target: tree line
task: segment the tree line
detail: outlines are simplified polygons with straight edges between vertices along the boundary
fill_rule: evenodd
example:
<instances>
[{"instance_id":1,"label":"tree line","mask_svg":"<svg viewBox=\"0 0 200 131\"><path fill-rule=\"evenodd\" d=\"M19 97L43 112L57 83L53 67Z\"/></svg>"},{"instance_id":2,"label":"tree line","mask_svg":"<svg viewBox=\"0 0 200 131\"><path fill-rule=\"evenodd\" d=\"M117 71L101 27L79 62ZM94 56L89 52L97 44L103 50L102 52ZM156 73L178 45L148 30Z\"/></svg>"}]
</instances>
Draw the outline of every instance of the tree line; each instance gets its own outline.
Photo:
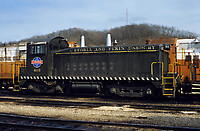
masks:
<instances>
[{"instance_id":1,"label":"tree line","mask_svg":"<svg viewBox=\"0 0 200 131\"><path fill-rule=\"evenodd\" d=\"M69 41L75 41L78 45L80 42L80 36L83 35L85 36L86 45L89 46L101 46L105 45L106 41L106 37L109 32L112 36L112 40L113 42L115 38L116 39L119 45L141 44L145 44L146 39L166 38L196 38L197 34L188 31L180 30L179 30L174 27L170 27L157 25L149 24L131 24L133 25L128 25L114 28L107 30L100 31L94 30L86 30L78 28L71 28L58 31L50 33L45 35L35 36L32 37L27 39L23 39L22 41L29 41L33 39L40 38L46 38L60 36L65 38Z\"/></svg>"}]
</instances>

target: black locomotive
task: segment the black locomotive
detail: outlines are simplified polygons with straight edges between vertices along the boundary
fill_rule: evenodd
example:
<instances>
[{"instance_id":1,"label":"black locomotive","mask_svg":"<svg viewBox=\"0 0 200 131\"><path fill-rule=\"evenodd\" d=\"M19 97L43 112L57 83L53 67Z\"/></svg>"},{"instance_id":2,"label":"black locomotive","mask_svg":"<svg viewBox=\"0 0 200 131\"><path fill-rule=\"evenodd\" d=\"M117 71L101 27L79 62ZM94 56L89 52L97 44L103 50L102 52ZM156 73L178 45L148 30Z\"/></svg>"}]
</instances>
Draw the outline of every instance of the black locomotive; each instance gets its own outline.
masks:
<instances>
[{"instance_id":1,"label":"black locomotive","mask_svg":"<svg viewBox=\"0 0 200 131\"><path fill-rule=\"evenodd\" d=\"M36 43L29 43L27 46L27 67L21 68L19 88L26 88L38 92L45 92L80 93L91 93L114 94L121 96L138 97L142 97L146 95L158 95L175 96L176 89L178 89L179 80L177 74L170 74L168 71L168 50L170 50L170 45L142 45L98 47L88 47L68 48L68 42L63 37L57 37L49 41ZM170 86L168 78L171 78L173 75L174 79L175 78Z\"/></svg>"}]
</instances>

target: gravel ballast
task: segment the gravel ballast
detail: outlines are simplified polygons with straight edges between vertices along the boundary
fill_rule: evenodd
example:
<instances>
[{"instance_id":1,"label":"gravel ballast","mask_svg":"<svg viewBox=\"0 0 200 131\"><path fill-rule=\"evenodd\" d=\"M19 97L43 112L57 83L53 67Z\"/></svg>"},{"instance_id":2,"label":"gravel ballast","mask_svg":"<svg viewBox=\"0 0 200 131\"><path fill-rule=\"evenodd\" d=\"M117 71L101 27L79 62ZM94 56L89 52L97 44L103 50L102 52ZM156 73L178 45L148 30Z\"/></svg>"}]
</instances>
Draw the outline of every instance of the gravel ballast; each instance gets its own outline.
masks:
<instances>
[{"instance_id":1,"label":"gravel ballast","mask_svg":"<svg viewBox=\"0 0 200 131\"><path fill-rule=\"evenodd\" d=\"M59 119L76 120L98 121L113 122L121 122L128 123L156 125L167 126L174 126L195 127L200 128L200 113L195 111L170 111L156 110L158 111L143 109L139 109L129 108L129 105L124 106L120 107L110 106L105 106L90 108L80 109L82 108L66 107L49 107L37 106L25 105L17 104L14 102L0 102L0 112L3 113L7 113L23 115L32 116L43 117L47 117Z\"/></svg>"}]
</instances>

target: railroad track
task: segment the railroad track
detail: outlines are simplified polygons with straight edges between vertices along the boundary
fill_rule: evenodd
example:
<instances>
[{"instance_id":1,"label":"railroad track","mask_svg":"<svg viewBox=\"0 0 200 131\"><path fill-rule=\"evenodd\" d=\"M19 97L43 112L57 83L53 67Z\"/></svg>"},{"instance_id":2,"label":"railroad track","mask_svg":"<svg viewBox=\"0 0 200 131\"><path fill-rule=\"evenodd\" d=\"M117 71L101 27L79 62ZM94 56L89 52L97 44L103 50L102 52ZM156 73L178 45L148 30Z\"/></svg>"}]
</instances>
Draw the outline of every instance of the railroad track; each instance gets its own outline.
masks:
<instances>
[{"instance_id":1,"label":"railroad track","mask_svg":"<svg viewBox=\"0 0 200 131\"><path fill-rule=\"evenodd\" d=\"M128 108L141 109L148 109L148 112L155 110L161 110L177 112L180 111L191 111L195 112L200 113L200 105L194 106L183 106L160 104L156 104L136 103L134 104L126 102L111 102L107 101L101 102L96 102L78 101L80 102L61 100L57 100L53 99L49 100L45 100L41 98L33 98L15 97L2 97L1 95L0 100L2 102L14 102L17 104L29 105L34 106L52 107L56 107L75 108L94 108L104 106L121 107L128 106Z\"/></svg>"},{"instance_id":2,"label":"railroad track","mask_svg":"<svg viewBox=\"0 0 200 131\"><path fill-rule=\"evenodd\" d=\"M84 98L84 97L80 98L74 97L58 96L22 96L24 95L15 96L9 95L11 96L0 96L0 102L4 105L8 104L10 105L11 104L19 106L26 108L27 107L23 105L34 106L47 107L51 107L75 108L74 110L80 109L84 109L83 112L87 110L87 109L95 111L96 110L101 110L99 111L106 109L113 110L128 111L134 111L129 113L134 113L135 111L134 109L142 109L141 111L145 113L152 113L156 114L157 113L162 115L162 113L168 113L172 114L172 115L177 113L181 115L181 114L186 113L181 111L185 111L191 115L191 114L195 115L199 115L200 109L200 105L199 103L195 103L194 105L187 104L183 105L176 104L176 102L168 102L172 104L166 104L166 101L162 102L156 103L157 101L152 102L148 103L148 101L141 101L137 99L133 100L123 99L112 99L97 97L88 97ZM181 127L176 127L176 129L171 129L174 128L173 126L179 126L179 124L167 124L168 126L172 126L168 129L164 126L158 126L161 125L166 125L162 122L155 126L157 127L152 127L156 125L142 125L145 123L158 124L157 122L145 122L147 118L151 121L152 120L147 117L139 116L140 117L135 116L134 120L119 120L125 124L131 124L130 126L126 125L117 126L117 128L114 124L109 126L113 126L119 130L123 127L120 126L122 126L128 130L138 128L151 128L155 129L178 130L199 130L198 126L190 126L194 128L185 127L188 129L185 129ZM103 125L110 125L103 122L99 122L99 124L91 124L88 126L84 126L88 124L83 125L75 124L76 127L86 130L94 129L97 130L103 130L105 126ZM36 128L44 130L43 126L48 125L52 125L47 123L46 124L37 126ZM59 127L60 127L60 124L54 126L56 127L53 129L49 129L51 128L50 126L48 130L58 130L58 129L54 129ZM41 121L43 120L48 118L41 118L42 120L38 120L39 118L36 120L41 122L39 123L46 123ZM66 127L73 127L73 124L70 124ZM27 128L30 128L31 125L27 124ZM182 124L182 126L188 125L189 126L191 125L189 124ZM104 120L108 121L110 120L108 119L104 119ZM20 126L18 122L16 126ZM72 128L68 130L76 130ZM88 120L92 120L93 122L93 119L85 119ZM144 122L137 122L141 120ZM65 117L59 117L62 118L67 118ZM117 121L118 117L114 122ZM66 117L70 119L72 118L68 117ZM55 124L56 122L51 122ZM23 122L21 123L26 123L27 122ZM54 109L58 109L60 108L56 108ZM132 108L132 109L128 109L128 108ZM33 122L31 123L35 123L37 122ZM60 129L59 130L63 130L64 129ZM180 119L179 122L181 122ZM74 109L69 109L72 110ZM20 121L22 120L17 120ZM119 125L121 124L120 122ZM133 123L138 123L136 124Z\"/></svg>"},{"instance_id":3,"label":"railroad track","mask_svg":"<svg viewBox=\"0 0 200 131\"><path fill-rule=\"evenodd\" d=\"M0 124L1 128L0 129L5 129L9 128L9 129L38 130L38 129L43 130L83 130L81 131L90 130L109 130L107 129L114 130L118 129L125 130L131 130L140 128L151 129L173 130L200 130L200 128L183 127L169 126L149 125L142 124L126 123L103 122L91 121L70 120L59 119L45 118L33 117L27 116L23 116L7 114L0 114Z\"/></svg>"}]
</instances>

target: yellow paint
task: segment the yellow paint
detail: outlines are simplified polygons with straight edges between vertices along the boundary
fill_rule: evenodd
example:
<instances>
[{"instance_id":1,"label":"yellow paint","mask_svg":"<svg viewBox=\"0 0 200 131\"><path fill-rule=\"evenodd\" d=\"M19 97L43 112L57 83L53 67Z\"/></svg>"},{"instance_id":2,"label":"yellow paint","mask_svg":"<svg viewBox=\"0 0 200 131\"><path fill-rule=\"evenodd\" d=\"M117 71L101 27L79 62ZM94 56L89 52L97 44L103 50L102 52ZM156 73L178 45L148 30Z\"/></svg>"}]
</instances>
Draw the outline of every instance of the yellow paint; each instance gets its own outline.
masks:
<instances>
[{"instance_id":1,"label":"yellow paint","mask_svg":"<svg viewBox=\"0 0 200 131\"><path fill-rule=\"evenodd\" d=\"M174 94L162 94L165 96L172 96Z\"/></svg>"},{"instance_id":2,"label":"yellow paint","mask_svg":"<svg viewBox=\"0 0 200 131\"><path fill-rule=\"evenodd\" d=\"M74 52L60 53L56 53L56 55L69 54L84 54L97 53L120 53L133 52L155 52L158 50L141 50L137 51L111 51L97 52Z\"/></svg>"},{"instance_id":3,"label":"yellow paint","mask_svg":"<svg viewBox=\"0 0 200 131\"><path fill-rule=\"evenodd\" d=\"M172 90L174 89L169 89L165 88L164 90Z\"/></svg>"}]
</instances>

